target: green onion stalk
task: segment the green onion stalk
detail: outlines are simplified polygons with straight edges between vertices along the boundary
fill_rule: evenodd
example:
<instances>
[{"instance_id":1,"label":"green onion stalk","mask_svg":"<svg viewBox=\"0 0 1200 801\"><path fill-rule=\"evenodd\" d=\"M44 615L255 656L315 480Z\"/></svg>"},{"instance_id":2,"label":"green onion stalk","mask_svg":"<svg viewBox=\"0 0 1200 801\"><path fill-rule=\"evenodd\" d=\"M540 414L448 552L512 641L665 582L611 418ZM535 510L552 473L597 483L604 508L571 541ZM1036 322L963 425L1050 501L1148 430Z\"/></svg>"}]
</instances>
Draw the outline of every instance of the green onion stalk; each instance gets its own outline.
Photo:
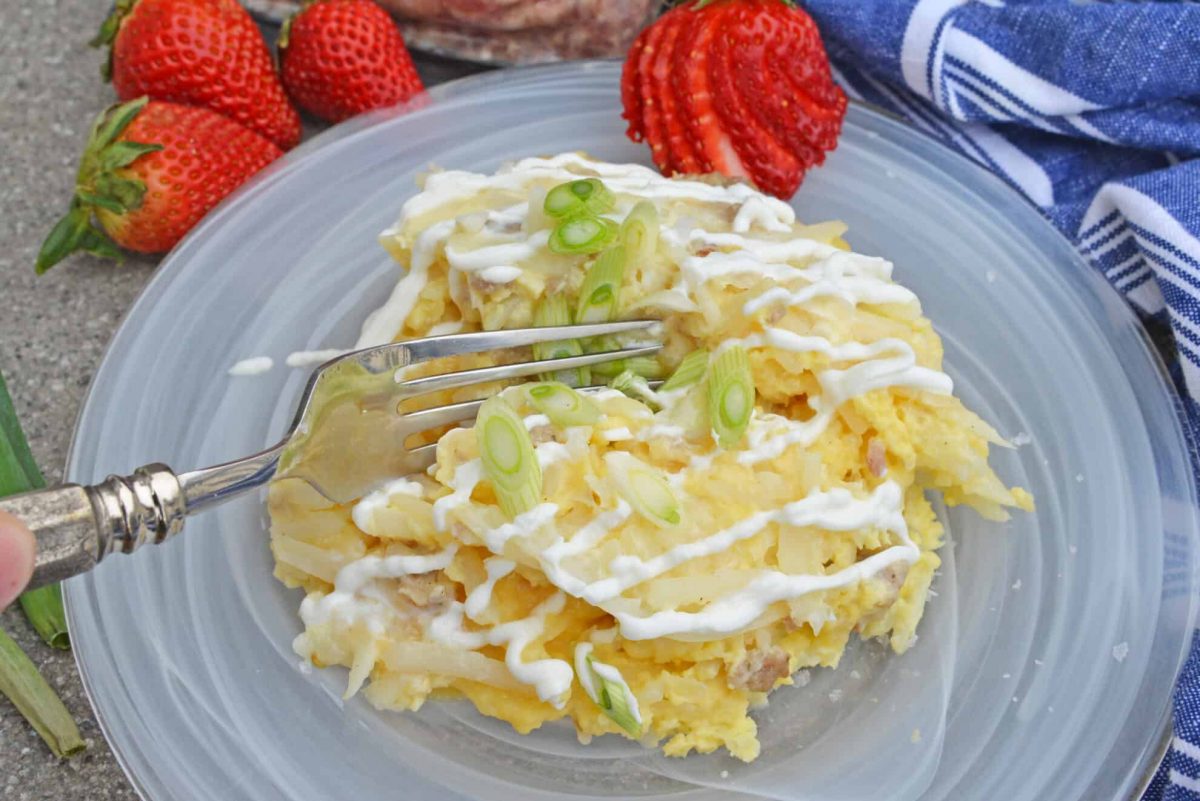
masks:
<instances>
[{"instance_id":1,"label":"green onion stalk","mask_svg":"<svg viewBox=\"0 0 1200 801\"><path fill-rule=\"evenodd\" d=\"M29 659L6 633L0 630L0 694L5 695L28 721L57 756L69 756L82 750L85 746L77 727L61 700ZM14 407L2 375L0 375L0 497L40 488L45 484L17 420ZM41 637L52 646L66 649L69 645L60 589L55 585L24 594L20 600L23 610Z\"/></svg>"},{"instance_id":2,"label":"green onion stalk","mask_svg":"<svg viewBox=\"0 0 1200 801\"><path fill-rule=\"evenodd\" d=\"M573 255L597 253L603 250L615 240L619 229L616 223L606 218L596 216L584 215L562 220L552 231L548 241L549 250L559 254Z\"/></svg>"},{"instance_id":3,"label":"green onion stalk","mask_svg":"<svg viewBox=\"0 0 1200 801\"><path fill-rule=\"evenodd\" d=\"M567 219L584 215L597 216L609 211L615 206L615 198L602 182L595 178L576 180L559 185L550 190L545 199L543 208L547 216L558 219Z\"/></svg>"},{"instance_id":4,"label":"green onion stalk","mask_svg":"<svg viewBox=\"0 0 1200 801\"><path fill-rule=\"evenodd\" d=\"M523 420L502 396L497 395L486 400L480 407L474 427L485 477L489 480L501 509L511 519L534 508L542 500L542 475L534 446Z\"/></svg>"},{"instance_id":5,"label":"green onion stalk","mask_svg":"<svg viewBox=\"0 0 1200 801\"><path fill-rule=\"evenodd\" d=\"M688 354L680 363L669 379L659 388L659 392L670 392L690 387L703 379L708 368L709 352L703 349L699 349Z\"/></svg>"},{"instance_id":6,"label":"green onion stalk","mask_svg":"<svg viewBox=\"0 0 1200 801\"><path fill-rule=\"evenodd\" d=\"M579 393L562 383L550 381L526 385L524 389L528 402L539 412L546 415L555 426L564 427L595 424L601 417L601 410L593 400Z\"/></svg>"},{"instance_id":7,"label":"green onion stalk","mask_svg":"<svg viewBox=\"0 0 1200 801\"><path fill-rule=\"evenodd\" d=\"M754 407L755 390L747 352L742 346L734 346L720 353L711 363L707 392L710 420L719 446L724 449L731 449L737 446L747 430Z\"/></svg>"},{"instance_id":8,"label":"green onion stalk","mask_svg":"<svg viewBox=\"0 0 1200 801\"><path fill-rule=\"evenodd\" d=\"M544 296L533 309L532 322L534 327L548 327L570 325L572 321L569 304L565 295L557 294ZM584 352L581 340L574 339L534 344L532 350L535 360L557 359L582 355ZM555 381L572 386L587 386L591 379L589 367L582 367L577 369L550 372L538 376L544 381Z\"/></svg>"}]
</instances>

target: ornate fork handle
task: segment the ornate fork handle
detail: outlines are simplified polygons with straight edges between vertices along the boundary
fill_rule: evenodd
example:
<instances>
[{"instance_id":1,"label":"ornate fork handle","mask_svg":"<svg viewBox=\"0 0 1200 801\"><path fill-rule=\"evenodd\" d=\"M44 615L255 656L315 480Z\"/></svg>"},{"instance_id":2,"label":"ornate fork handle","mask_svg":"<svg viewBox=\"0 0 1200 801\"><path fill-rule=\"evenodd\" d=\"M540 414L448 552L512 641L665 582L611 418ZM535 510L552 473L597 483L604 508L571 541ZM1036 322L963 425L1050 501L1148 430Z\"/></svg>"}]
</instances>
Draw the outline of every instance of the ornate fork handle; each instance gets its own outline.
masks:
<instances>
[{"instance_id":1,"label":"ornate fork handle","mask_svg":"<svg viewBox=\"0 0 1200 801\"><path fill-rule=\"evenodd\" d=\"M161 543L182 531L185 517L266 483L274 473L283 444L245 459L178 475L164 464L150 464L135 470L131 476L112 476L92 486L67 484L1 499L0 509L18 517L33 530L37 541L35 572L29 588L59 581L89 570L111 553L132 553L146 543Z\"/></svg>"}]
</instances>

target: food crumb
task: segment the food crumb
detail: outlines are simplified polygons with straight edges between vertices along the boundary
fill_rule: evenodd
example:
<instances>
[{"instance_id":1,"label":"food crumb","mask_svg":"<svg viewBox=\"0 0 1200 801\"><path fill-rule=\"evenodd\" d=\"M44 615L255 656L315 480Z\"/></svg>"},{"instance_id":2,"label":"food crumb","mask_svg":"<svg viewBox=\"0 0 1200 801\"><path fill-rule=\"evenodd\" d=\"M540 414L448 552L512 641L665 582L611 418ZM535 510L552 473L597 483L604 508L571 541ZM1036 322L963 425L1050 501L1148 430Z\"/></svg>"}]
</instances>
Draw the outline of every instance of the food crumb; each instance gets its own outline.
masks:
<instances>
[{"instance_id":1,"label":"food crumb","mask_svg":"<svg viewBox=\"0 0 1200 801\"><path fill-rule=\"evenodd\" d=\"M1018 703L1019 699L1018 696L1013 696L1012 698L1012 702L1014 703Z\"/></svg>"},{"instance_id":2,"label":"food crumb","mask_svg":"<svg viewBox=\"0 0 1200 801\"><path fill-rule=\"evenodd\" d=\"M856 680L861 679L861 673L856 670L852 670L850 674L851 678Z\"/></svg>"},{"instance_id":3,"label":"food crumb","mask_svg":"<svg viewBox=\"0 0 1200 801\"><path fill-rule=\"evenodd\" d=\"M1009 673L1005 673L1001 675L1003 679L1009 679L1011 678L1011 674Z\"/></svg>"},{"instance_id":4,"label":"food crumb","mask_svg":"<svg viewBox=\"0 0 1200 801\"><path fill-rule=\"evenodd\" d=\"M836 703L840 701L843 695L843 691L839 688L835 688L829 692L829 698L831 702Z\"/></svg>"},{"instance_id":5,"label":"food crumb","mask_svg":"<svg viewBox=\"0 0 1200 801\"><path fill-rule=\"evenodd\" d=\"M1015 591L1021 589L1022 583L1021 579L1017 579L1012 585L1011 589Z\"/></svg>"},{"instance_id":6,"label":"food crumb","mask_svg":"<svg viewBox=\"0 0 1200 801\"><path fill-rule=\"evenodd\" d=\"M1011 439L1011 444L1017 447L1020 447L1028 444L1032 442L1030 435L1024 432L1020 432Z\"/></svg>"},{"instance_id":7,"label":"food crumb","mask_svg":"<svg viewBox=\"0 0 1200 801\"><path fill-rule=\"evenodd\" d=\"M1079 483L1081 483L1084 481L1084 477L1082 473L1078 473L1075 477L1075 481Z\"/></svg>"},{"instance_id":8,"label":"food crumb","mask_svg":"<svg viewBox=\"0 0 1200 801\"><path fill-rule=\"evenodd\" d=\"M919 728L914 728L911 735L910 739L913 744L921 743L921 732Z\"/></svg>"},{"instance_id":9,"label":"food crumb","mask_svg":"<svg viewBox=\"0 0 1200 801\"><path fill-rule=\"evenodd\" d=\"M1123 662L1129 653L1129 646L1127 642L1122 642L1113 647L1112 654L1113 659L1120 663Z\"/></svg>"},{"instance_id":10,"label":"food crumb","mask_svg":"<svg viewBox=\"0 0 1200 801\"><path fill-rule=\"evenodd\" d=\"M811 674L809 670L803 669L794 674L794 682L795 686L802 687L807 686L811 680Z\"/></svg>"},{"instance_id":11,"label":"food crumb","mask_svg":"<svg viewBox=\"0 0 1200 801\"><path fill-rule=\"evenodd\" d=\"M1037 666L1044 666L1044 662L1042 660L1038 659L1034 659L1033 661L1036 667Z\"/></svg>"},{"instance_id":12,"label":"food crumb","mask_svg":"<svg viewBox=\"0 0 1200 801\"><path fill-rule=\"evenodd\" d=\"M1077 554L1078 550L1077 546L1071 544L1068 549L1069 553L1073 556Z\"/></svg>"},{"instance_id":13,"label":"food crumb","mask_svg":"<svg viewBox=\"0 0 1200 801\"><path fill-rule=\"evenodd\" d=\"M720 776L723 780L724 779L728 778L729 774L729 770L723 770L720 772Z\"/></svg>"},{"instance_id":14,"label":"food crumb","mask_svg":"<svg viewBox=\"0 0 1200 801\"><path fill-rule=\"evenodd\" d=\"M262 374L272 369L274 362L270 357L263 356L249 358L239 361L230 367L227 372L229 376L254 376Z\"/></svg>"}]
</instances>

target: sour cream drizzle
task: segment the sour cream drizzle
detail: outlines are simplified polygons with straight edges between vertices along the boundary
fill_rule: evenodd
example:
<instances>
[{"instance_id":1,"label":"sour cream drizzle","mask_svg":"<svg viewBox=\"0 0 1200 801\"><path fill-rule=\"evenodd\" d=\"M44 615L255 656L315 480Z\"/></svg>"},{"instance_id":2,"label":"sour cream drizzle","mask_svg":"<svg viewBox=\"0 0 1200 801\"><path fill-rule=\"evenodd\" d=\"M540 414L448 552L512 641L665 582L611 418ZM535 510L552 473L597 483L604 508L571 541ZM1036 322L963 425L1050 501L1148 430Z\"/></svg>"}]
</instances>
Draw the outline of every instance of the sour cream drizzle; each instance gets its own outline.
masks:
<instances>
[{"instance_id":1,"label":"sour cream drizzle","mask_svg":"<svg viewBox=\"0 0 1200 801\"><path fill-rule=\"evenodd\" d=\"M552 658L523 662L522 651L542 633L546 617L562 610L568 594L605 607L617 618L623 637L639 640L661 637L721 637L751 625L772 603L860 581L899 561L913 563L921 552L908 536L901 487L888 480L864 498L842 489L815 492L782 508L757 512L725 529L648 558L622 554L609 562L608 575L589 581L569 570L563 563L595 548L633 513L623 500L586 523L568 541L558 535L535 558L557 591L523 619L479 630L466 630L463 619L483 616L497 582L516 567L503 553L508 543L554 527L559 506L548 502L477 536L495 556L486 560L487 580L430 622L432 639L472 650L490 644L507 646L506 663L516 679L534 686L540 698L562 706L571 683L571 665ZM790 206L741 184L718 186L695 181L669 180L643 166L597 163L574 153L550 158L521 160L492 176L452 170L429 175L423 191L405 203L398 223L381 236L399 236L407 221L431 214L444 206L498 190L523 195L537 182L559 182L596 174L620 199L618 210L627 210L631 200L687 200L733 207L732 232L712 232L679 224L659 232L681 263L681 283L658 293L664 302L696 308L696 294L708 281L768 280L777 284L743 303L747 317L775 305L798 306L824 296L855 304L912 304L918 300L910 290L892 282L892 264L882 259L847 252L807 238L771 238L770 233L789 233L796 219ZM741 588L694 612L637 613L622 593L692 560L718 554L773 524L843 530L870 528L895 534L900 542L832 575L792 575L766 569ZM756 413L748 432L748 448L736 452L736 460L749 465L777 457L793 444L810 444L821 434L841 404L874 389L897 386L944 394L953 390L946 374L918 365L911 345L899 339L835 344L826 339L768 326L760 333L723 343L721 347L771 348L824 355L830 365L815 374L823 392L809 401L817 414L806 422ZM500 285L520 278L520 264L545 248L549 232L524 230L529 204L521 202L504 209L430 224L412 242L410 268L383 307L367 318L356 348L387 343L400 331L428 278L429 268L442 251L450 268ZM358 591L375 578L439 569L453 559L454 547L427 557L389 557L393 562L356 561L342 568L334 592L301 607L306 621L352 608ZM459 464L450 482L451 492L433 503L434 526L445 533L452 510L467 503L484 474L478 459ZM592 646L584 642L575 651L576 672L589 697L597 698L592 672L629 689L613 667L587 659ZM656 423L635 433L620 427L607 431L608 441L684 433L680 427ZM576 451L569 443L545 442L535 448L543 469ZM391 495L374 493L354 507L365 523ZM470 250L449 241L459 227L484 241ZM689 469L704 469L721 453L694 458ZM526 420L527 429L547 423L534 415ZM627 691L628 702L637 715L636 699Z\"/></svg>"}]
</instances>

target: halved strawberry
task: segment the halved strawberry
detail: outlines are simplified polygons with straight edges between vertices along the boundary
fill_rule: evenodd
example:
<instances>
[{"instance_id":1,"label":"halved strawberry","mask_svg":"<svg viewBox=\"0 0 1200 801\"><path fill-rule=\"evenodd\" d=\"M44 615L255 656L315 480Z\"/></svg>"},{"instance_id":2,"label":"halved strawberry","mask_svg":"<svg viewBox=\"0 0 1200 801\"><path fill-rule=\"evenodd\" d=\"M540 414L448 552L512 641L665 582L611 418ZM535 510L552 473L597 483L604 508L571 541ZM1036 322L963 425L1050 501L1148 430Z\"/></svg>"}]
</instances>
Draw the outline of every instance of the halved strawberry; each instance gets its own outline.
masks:
<instances>
[{"instance_id":1,"label":"halved strawberry","mask_svg":"<svg viewBox=\"0 0 1200 801\"><path fill-rule=\"evenodd\" d=\"M644 140L651 147L651 155L659 169L665 172L670 163L666 156L659 114L654 102L651 73L651 67L658 44L661 40L664 28L664 22L672 12L669 13L645 30L641 49L636 58L637 94L640 100L641 131Z\"/></svg>"},{"instance_id":2,"label":"halved strawberry","mask_svg":"<svg viewBox=\"0 0 1200 801\"><path fill-rule=\"evenodd\" d=\"M638 86L640 77L638 66L643 47L652 27L647 27L641 31L631 46L623 65L621 83L621 93L623 110L622 116L628 122L627 137L636 143L644 140L641 97Z\"/></svg>"},{"instance_id":3,"label":"halved strawberry","mask_svg":"<svg viewBox=\"0 0 1200 801\"><path fill-rule=\"evenodd\" d=\"M622 96L631 139L649 142L655 162L664 173L719 171L727 175L748 178L765 191L787 198L794 192L808 167L823 162L825 151L834 149L846 107L846 97L832 81L830 67L814 23L805 13L784 0L697 0L672 9L638 37L622 76Z\"/></svg>"},{"instance_id":4,"label":"halved strawberry","mask_svg":"<svg viewBox=\"0 0 1200 801\"><path fill-rule=\"evenodd\" d=\"M681 116L677 95L674 89L675 78L679 74L674 67L688 51L687 40L683 35L689 30L696 15L689 11L680 9L671 23L665 26L659 46L652 63L652 77L653 97L659 112L665 135L665 150L670 159L671 173L695 173L701 171L695 150L688 139L687 120Z\"/></svg>"},{"instance_id":5,"label":"halved strawberry","mask_svg":"<svg viewBox=\"0 0 1200 801\"><path fill-rule=\"evenodd\" d=\"M680 122L690 161L695 165L685 172L705 173L713 171L713 164L705 153L702 138L698 136L694 122L697 117L697 102L704 103L708 100L707 69L709 49L699 43L714 35L716 15L698 14L694 8L689 8L685 17L686 21L680 32L679 43L673 55L669 80L677 111L685 118Z\"/></svg>"},{"instance_id":6,"label":"halved strawberry","mask_svg":"<svg viewBox=\"0 0 1200 801\"><path fill-rule=\"evenodd\" d=\"M719 119L718 125L730 140L751 180L763 191L779 197L790 197L797 190L803 175L805 164L776 138L774 132L760 120L750 103L739 91L735 77L738 66L731 58L731 50L726 44L728 37L721 37L713 48L713 57L710 63L710 78L713 88L713 103Z\"/></svg>"}]
</instances>

